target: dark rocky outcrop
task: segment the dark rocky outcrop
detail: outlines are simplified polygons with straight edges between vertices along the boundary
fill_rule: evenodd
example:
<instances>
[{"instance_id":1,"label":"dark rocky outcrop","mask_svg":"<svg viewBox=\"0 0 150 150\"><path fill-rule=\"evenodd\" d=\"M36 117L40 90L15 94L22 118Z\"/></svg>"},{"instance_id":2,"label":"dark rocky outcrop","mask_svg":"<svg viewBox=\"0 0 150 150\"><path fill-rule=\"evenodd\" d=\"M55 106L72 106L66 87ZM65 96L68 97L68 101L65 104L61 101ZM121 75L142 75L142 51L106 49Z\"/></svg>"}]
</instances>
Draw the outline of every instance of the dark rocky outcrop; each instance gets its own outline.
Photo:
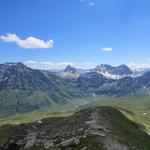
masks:
<instances>
[{"instance_id":1,"label":"dark rocky outcrop","mask_svg":"<svg viewBox=\"0 0 150 150\"><path fill-rule=\"evenodd\" d=\"M93 146L95 150L139 150L150 150L150 137L144 132L140 130L141 126L132 122L125 117L121 112L114 108L110 107L91 107L84 110L82 110L74 114L74 115L63 118L51 118L42 120L41 124L36 123L23 124L12 126L4 126L0 127L0 130L5 129L4 131L8 134L9 132L9 136L3 140L0 134L0 140L1 150L20 150L25 149L34 150L32 149L44 150L48 149L55 150L93 150Z\"/></svg>"}]
</instances>

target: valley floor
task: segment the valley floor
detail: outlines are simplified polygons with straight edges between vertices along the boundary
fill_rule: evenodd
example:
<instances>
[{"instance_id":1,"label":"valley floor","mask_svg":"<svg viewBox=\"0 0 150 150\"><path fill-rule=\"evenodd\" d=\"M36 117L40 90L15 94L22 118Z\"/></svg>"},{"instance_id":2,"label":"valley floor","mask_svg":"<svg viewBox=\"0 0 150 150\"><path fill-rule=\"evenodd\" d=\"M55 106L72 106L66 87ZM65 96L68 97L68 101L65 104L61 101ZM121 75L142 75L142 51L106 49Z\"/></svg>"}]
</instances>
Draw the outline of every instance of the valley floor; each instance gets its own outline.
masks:
<instances>
[{"instance_id":1,"label":"valley floor","mask_svg":"<svg viewBox=\"0 0 150 150\"><path fill-rule=\"evenodd\" d=\"M122 98L98 97L95 96L91 98L88 97L83 99L77 99L68 104L64 106L58 106L53 113L43 111L17 115L12 117L0 119L0 140L1 150L11 150L14 145L19 146L17 150L22 149L40 150L49 148L52 150L56 150L62 148L61 146L70 143L73 145L63 149L66 150L93 150L93 146L95 150L121 150L135 150L150 150L150 135L150 119L150 97L126 97Z\"/></svg>"}]
</instances>

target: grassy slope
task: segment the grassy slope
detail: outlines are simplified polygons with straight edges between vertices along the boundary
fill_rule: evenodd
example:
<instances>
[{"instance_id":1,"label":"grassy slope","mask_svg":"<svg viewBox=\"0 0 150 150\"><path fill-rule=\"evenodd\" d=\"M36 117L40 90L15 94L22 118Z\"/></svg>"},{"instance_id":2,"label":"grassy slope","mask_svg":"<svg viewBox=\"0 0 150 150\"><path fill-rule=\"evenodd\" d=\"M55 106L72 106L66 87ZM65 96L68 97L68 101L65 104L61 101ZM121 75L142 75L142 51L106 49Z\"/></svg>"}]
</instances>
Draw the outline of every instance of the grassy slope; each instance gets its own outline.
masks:
<instances>
[{"instance_id":1,"label":"grassy slope","mask_svg":"<svg viewBox=\"0 0 150 150\"><path fill-rule=\"evenodd\" d=\"M149 133L150 133L150 97L135 97L131 98L127 97L123 98L97 97L90 97L82 99L77 99L65 105L58 105L53 108L53 112L55 113L48 112L47 108L43 111L37 112L35 110L35 112L19 115L16 116L3 119L0 119L0 125L9 124L14 124L31 122L42 119L43 118L52 117L67 116L73 113L74 112L73 109L79 107L80 110L80 107L78 106L82 106L84 107L85 105L89 106L93 105L102 106L111 106L119 108L123 114L131 120L133 121L144 125ZM123 109L128 110L134 113L134 114L131 115L125 111L123 111ZM68 112L64 112L67 110L68 110ZM145 113L147 114L142 114Z\"/></svg>"},{"instance_id":2,"label":"grassy slope","mask_svg":"<svg viewBox=\"0 0 150 150\"><path fill-rule=\"evenodd\" d=\"M100 107L97 112L97 116L102 117L105 121L107 120L106 124L110 125L111 133L110 137L114 136L118 139L120 143L127 145L132 147L135 146L135 150L137 147L141 150L149 150L150 146L150 138L143 132L139 131L139 126L135 123L129 120L120 113L115 109L111 107ZM46 130L48 135L48 136L52 137L57 133L59 132L60 134L64 135L64 137L69 134L75 133L71 131L76 131L82 127L84 123L92 112L94 112L90 109L86 109L88 110L83 110L75 114L68 117L60 117L58 118L54 117L50 119L45 119L39 129L40 130ZM80 150L84 147L86 146L90 148L90 150L94 150L93 149L94 146L96 150L105 150L105 148L101 148L104 146L101 142L102 139L99 137L87 136L87 138L81 138L81 144L74 148L74 150ZM0 127L0 140L1 142L7 140L7 139L12 133L8 132L14 130L14 134L16 134L16 131L23 132L25 126L21 125L17 127L7 126ZM132 112L130 115L130 112L122 110L124 114L124 112L128 115L132 116ZM28 124L25 128L31 128L32 124Z\"/></svg>"},{"instance_id":3,"label":"grassy slope","mask_svg":"<svg viewBox=\"0 0 150 150\"><path fill-rule=\"evenodd\" d=\"M112 100L100 101L99 101L95 103L99 106L112 106L116 107L129 119L134 122L144 126L145 128L144 130L150 135L150 104L150 97L135 97L131 98L127 97L126 98L110 99ZM124 110L128 110L134 113L130 113Z\"/></svg>"},{"instance_id":4,"label":"grassy slope","mask_svg":"<svg viewBox=\"0 0 150 150\"><path fill-rule=\"evenodd\" d=\"M95 96L93 97L89 97L82 99L78 99L74 100L74 103L82 108L88 107L93 105L100 106L112 106L118 108L126 117L132 121L141 125L145 125L143 126L147 129L143 129L150 135L150 97L127 97L117 98L111 97L99 96ZM128 114L126 110L133 112L132 115L128 111Z\"/></svg>"},{"instance_id":5,"label":"grassy slope","mask_svg":"<svg viewBox=\"0 0 150 150\"><path fill-rule=\"evenodd\" d=\"M12 125L24 123L28 123L33 122L46 118L52 118L57 117L55 118L60 117L65 117L69 116L73 114L73 112L69 112L53 113L37 112L32 112L34 113L30 113L19 115L16 116L3 119L0 119L0 126L8 124Z\"/></svg>"}]
</instances>

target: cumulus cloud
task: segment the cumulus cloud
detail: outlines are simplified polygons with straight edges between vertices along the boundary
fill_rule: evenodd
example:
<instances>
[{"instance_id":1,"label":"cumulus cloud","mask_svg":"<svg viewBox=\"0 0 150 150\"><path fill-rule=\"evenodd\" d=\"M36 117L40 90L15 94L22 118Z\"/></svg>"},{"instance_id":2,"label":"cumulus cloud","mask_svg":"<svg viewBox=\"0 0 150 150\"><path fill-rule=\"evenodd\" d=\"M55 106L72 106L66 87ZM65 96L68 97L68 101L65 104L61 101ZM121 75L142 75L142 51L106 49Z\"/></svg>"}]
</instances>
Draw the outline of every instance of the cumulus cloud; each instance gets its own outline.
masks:
<instances>
[{"instance_id":1,"label":"cumulus cloud","mask_svg":"<svg viewBox=\"0 0 150 150\"><path fill-rule=\"evenodd\" d=\"M73 62L64 61L62 62L58 62L46 61L39 61L29 60L23 63L25 63L25 64L34 68L45 69L60 69L66 67L68 65L70 65L73 66L77 64Z\"/></svg>"},{"instance_id":2,"label":"cumulus cloud","mask_svg":"<svg viewBox=\"0 0 150 150\"><path fill-rule=\"evenodd\" d=\"M104 47L100 50L105 51L111 52L113 49L114 48L108 47Z\"/></svg>"},{"instance_id":3,"label":"cumulus cloud","mask_svg":"<svg viewBox=\"0 0 150 150\"><path fill-rule=\"evenodd\" d=\"M0 37L0 41L1 40L5 42L11 43L15 43L19 46L25 49L29 49L40 48L52 48L54 44L54 41L52 40L44 41L42 40L31 36L25 39L24 40L19 37L15 34L11 34L9 33L5 35L1 35Z\"/></svg>"}]
</instances>

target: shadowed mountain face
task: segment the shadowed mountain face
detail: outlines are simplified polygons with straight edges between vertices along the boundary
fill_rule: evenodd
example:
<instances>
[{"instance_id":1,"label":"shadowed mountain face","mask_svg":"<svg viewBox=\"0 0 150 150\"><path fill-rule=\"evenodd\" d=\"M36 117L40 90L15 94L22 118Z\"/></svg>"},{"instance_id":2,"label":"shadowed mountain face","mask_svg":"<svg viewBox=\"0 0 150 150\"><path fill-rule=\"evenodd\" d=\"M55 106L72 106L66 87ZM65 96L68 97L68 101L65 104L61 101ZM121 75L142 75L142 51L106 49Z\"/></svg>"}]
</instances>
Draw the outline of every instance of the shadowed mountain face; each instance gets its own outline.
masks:
<instances>
[{"instance_id":1,"label":"shadowed mountain face","mask_svg":"<svg viewBox=\"0 0 150 150\"><path fill-rule=\"evenodd\" d=\"M35 149L42 150L46 149L57 150L93 150L93 146L95 150L150 150L150 137L145 133L140 130L141 126L132 122L125 117L121 112L114 108L110 107L92 107L78 112L71 116L63 118L53 118L41 120L34 123L17 125L13 126L8 126L10 125L0 127L0 132L4 134L0 136L0 145L2 150L16 150L27 149L31 150Z\"/></svg>"},{"instance_id":2,"label":"shadowed mountain face","mask_svg":"<svg viewBox=\"0 0 150 150\"><path fill-rule=\"evenodd\" d=\"M91 72L83 74L78 78L77 82L79 87L83 88L84 89L85 87L85 90L92 88L94 89L98 88L104 84L106 83L110 83L111 81L112 80L108 79L102 75L96 72Z\"/></svg>"},{"instance_id":3,"label":"shadowed mountain face","mask_svg":"<svg viewBox=\"0 0 150 150\"><path fill-rule=\"evenodd\" d=\"M95 95L119 96L150 95L150 73L148 72L142 76L134 78L130 76L126 76L120 79L113 79L109 78L100 72L92 69L82 73L77 69L69 66L63 71L65 78L58 74L48 71L37 70L26 67L23 63L6 63L4 64L0 64L0 117L12 115L18 113L23 113L32 111L36 110L47 109L49 111L56 106L61 105L68 104L70 101L72 104L72 100L78 98ZM131 71L124 65L119 66L113 68L107 65L102 65L96 69L104 67L112 73L123 75L131 74Z\"/></svg>"},{"instance_id":4,"label":"shadowed mountain face","mask_svg":"<svg viewBox=\"0 0 150 150\"><path fill-rule=\"evenodd\" d=\"M61 78L48 71L44 71L31 69L27 67L21 63L6 63L0 65L0 108L1 110L0 117L2 113L7 115L7 113L13 114L16 113L26 112L39 109L43 107L47 107L50 108L54 106L52 105L59 104L64 104L71 100L74 97L79 97L80 93L76 95L76 92L70 92L73 87L73 85Z\"/></svg>"},{"instance_id":5,"label":"shadowed mountain face","mask_svg":"<svg viewBox=\"0 0 150 150\"><path fill-rule=\"evenodd\" d=\"M47 74L39 70L34 70L27 67L21 63L16 63L10 64L12 63L7 63L3 65L0 65L0 90L11 89L29 90L35 91L38 90L46 91L49 90L55 90L57 91L59 89L57 85L56 86L57 80L58 78L52 74Z\"/></svg>"}]
</instances>

